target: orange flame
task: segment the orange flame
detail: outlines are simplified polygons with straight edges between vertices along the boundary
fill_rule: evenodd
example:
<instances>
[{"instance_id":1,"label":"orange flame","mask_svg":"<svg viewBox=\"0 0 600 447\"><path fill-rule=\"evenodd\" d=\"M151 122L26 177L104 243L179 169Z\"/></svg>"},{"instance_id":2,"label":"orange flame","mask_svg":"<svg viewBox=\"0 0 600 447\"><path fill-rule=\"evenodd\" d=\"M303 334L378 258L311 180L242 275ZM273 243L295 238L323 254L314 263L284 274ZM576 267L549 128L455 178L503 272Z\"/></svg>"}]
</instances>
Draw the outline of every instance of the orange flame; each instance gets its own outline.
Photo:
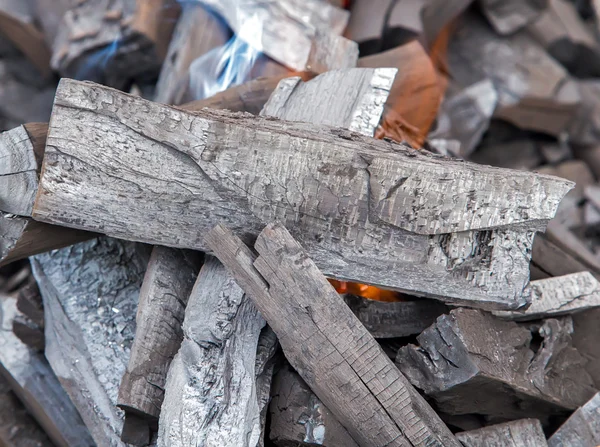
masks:
<instances>
[{"instance_id":1,"label":"orange flame","mask_svg":"<svg viewBox=\"0 0 600 447\"><path fill-rule=\"evenodd\" d=\"M377 301L390 302L402 301L401 294L397 292L380 289L377 287L364 284L350 282L340 281L332 279L329 279L330 284L331 283L338 293L343 294L347 293L360 296Z\"/></svg>"}]
</instances>

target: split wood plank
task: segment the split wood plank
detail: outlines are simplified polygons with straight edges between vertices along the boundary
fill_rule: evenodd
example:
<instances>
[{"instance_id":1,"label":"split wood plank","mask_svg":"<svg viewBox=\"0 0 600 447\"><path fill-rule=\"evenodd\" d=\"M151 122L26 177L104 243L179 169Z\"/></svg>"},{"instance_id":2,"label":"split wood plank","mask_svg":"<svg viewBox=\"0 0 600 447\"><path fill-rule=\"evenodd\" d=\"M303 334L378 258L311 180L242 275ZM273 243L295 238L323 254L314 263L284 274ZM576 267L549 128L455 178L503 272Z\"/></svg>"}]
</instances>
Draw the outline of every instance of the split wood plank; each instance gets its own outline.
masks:
<instances>
[{"instance_id":1,"label":"split wood plank","mask_svg":"<svg viewBox=\"0 0 600 447\"><path fill-rule=\"evenodd\" d=\"M548 439L548 447L588 447L600 444L600 393L598 393L584 405L572 414L566 422Z\"/></svg>"},{"instance_id":2,"label":"split wood plank","mask_svg":"<svg viewBox=\"0 0 600 447\"><path fill-rule=\"evenodd\" d=\"M221 220L240 232L256 235L264 223L277 217L290 226L328 276L486 307L515 308L527 303L522 291L528 281L529 256L523 248L531 245L534 231L542 230L564 194L571 188L571 182L536 174L504 170L443 159L396 144L373 140L355 133L315 125L252 117L207 109L192 114L130 96L103 86L63 79L57 93L40 188L34 209L35 220L98 231L122 238L191 249L205 249L201 235Z\"/></svg>"},{"instance_id":3,"label":"split wood plank","mask_svg":"<svg viewBox=\"0 0 600 447\"><path fill-rule=\"evenodd\" d=\"M417 337L420 347L409 345L399 350L396 363L413 384L435 400L440 411L452 414L462 414L475 413L493 417L512 419L527 417L538 417L544 421L553 414L562 415L586 402L594 393L593 381L584 368L586 361L572 345L571 336L573 329L571 317L544 320L537 331L543 339L542 345L535 353L531 346L532 335L530 330L513 322L500 320L489 314L476 310L460 308L438 318L437 322ZM474 386L478 391L473 393Z\"/></svg>"},{"instance_id":4,"label":"split wood plank","mask_svg":"<svg viewBox=\"0 0 600 447\"><path fill-rule=\"evenodd\" d=\"M151 427L156 431L162 403L167 372L174 356L180 347L183 336L181 327L188 299L198 273L201 257L199 253L159 246L155 246L152 252L141 288L137 308L135 337L131 347L128 365L119 387L118 406L127 412L131 412L147 420Z\"/></svg>"},{"instance_id":5,"label":"split wood plank","mask_svg":"<svg viewBox=\"0 0 600 447\"><path fill-rule=\"evenodd\" d=\"M45 355L58 379L69 396L89 429L96 444L100 446L124 446L120 439L123 422L123 412L116 407L119 384L126 369L135 330L135 316L140 288L149 257L148 249L132 243L106 238L99 238L49 253L38 255L32 258L32 268L44 301L46 346Z\"/></svg>"},{"instance_id":6,"label":"split wood plank","mask_svg":"<svg viewBox=\"0 0 600 447\"><path fill-rule=\"evenodd\" d=\"M540 421L536 419L522 419L501 424L493 425L479 429L455 434L457 438L465 447L548 447L546 440Z\"/></svg>"},{"instance_id":7,"label":"split wood plank","mask_svg":"<svg viewBox=\"0 0 600 447\"><path fill-rule=\"evenodd\" d=\"M597 279L588 272L580 272L568 275L533 281L529 284L532 290L532 302L528 309L512 311L494 311L493 314L499 317L518 321L527 320L532 320L563 315L587 310L600 306L600 285Z\"/></svg>"},{"instance_id":8,"label":"split wood plank","mask_svg":"<svg viewBox=\"0 0 600 447\"><path fill-rule=\"evenodd\" d=\"M184 337L179 351L174 358L168 373L165 389L165 396L160 415L158 444L162 446L181 447L192 445L224 445L251 447L258 445L262 430L256 378L257 373L256 362L259 337L265 322L252 303L220 263L214 257L207 257L192 291L185 313L183 328Z\"/></svg>"},{"instance_id":9,"label":"split wood plank","mask_svg":"<svg viewBox=\"0 0 600 447\"><path fill-rule=\"evenodd\" d=\"M89 433L75 407L63 389L43 355L31 349L19 340L12 332L12 322L17 314L16 301L13 297L1 296L0 301L0 316L1 320L0 341L0 372L9 383L15 393L57 447L69 447L73 446L90 447L94 445Z\"/></svg>"},{"instance_id":10,"label":"split wood plank","mask_svg":"<svg viewBox=\"0 0 600 447\"><path fill-rule=\"evenodd\" d=\"M277 335L286 357L315 393L336 416L360 446L459 446L458 442L434 412L386 356L377 343L344 303L342 299L301 247L283 226L271 223L259 235L255 247L261 256L257 258L247 246L229 230L220 225L209 232L206 238L207 243L250 297Z\"/></svg>"}]
</instances>

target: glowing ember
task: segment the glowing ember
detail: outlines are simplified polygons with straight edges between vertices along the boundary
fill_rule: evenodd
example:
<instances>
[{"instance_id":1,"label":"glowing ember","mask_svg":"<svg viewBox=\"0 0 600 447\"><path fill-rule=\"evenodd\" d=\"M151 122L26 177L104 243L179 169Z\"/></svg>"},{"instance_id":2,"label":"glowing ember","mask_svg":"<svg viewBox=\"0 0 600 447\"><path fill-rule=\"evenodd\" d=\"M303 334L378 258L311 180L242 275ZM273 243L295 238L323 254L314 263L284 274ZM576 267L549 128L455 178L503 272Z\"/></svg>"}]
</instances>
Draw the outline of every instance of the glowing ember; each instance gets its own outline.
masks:
<instances>
[{"instance_id":1,"label":"glowing ember","mask_svg":"<svg viewBox=\"0 0 600 447\"><path fill-rule=\"evenodd\" d=\"M364 284L350 282L340 281L332 279L328 280L334 287L338 293L343 294L347 293L360 296L377 301L390 302L402 301L402 295L398 292L381 289L377 287Z\"/></svg>"}]
</instances>

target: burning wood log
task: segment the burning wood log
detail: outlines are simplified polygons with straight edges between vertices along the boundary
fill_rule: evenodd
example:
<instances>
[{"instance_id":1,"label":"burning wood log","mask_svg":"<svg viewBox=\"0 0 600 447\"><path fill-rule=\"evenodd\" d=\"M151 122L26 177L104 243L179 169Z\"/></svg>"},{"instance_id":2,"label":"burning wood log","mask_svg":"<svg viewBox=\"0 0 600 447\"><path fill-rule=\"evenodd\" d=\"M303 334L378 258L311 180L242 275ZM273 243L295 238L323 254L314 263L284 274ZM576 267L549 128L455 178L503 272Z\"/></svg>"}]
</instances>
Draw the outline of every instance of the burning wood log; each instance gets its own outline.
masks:
<instances>
[{"instance_id":1,"label":"burning wood log","mask_svg":"<svg viewBox=\"0 0 600 447\"><path fill-rule=\"evenodd\" d=\"M149 433L149 427L156 432L161 406L163 401L166 376L173 357L179 349L183 335L181 327L187 302L199 269L201 254L158 246L153 249L140 292L136 318L136 330L126 371L119 389L118 406L126 412L126 422L131 414L146 421L145 433ZM144 426L140 421L139 426Z\"/></svg>"},{"instance_id":2,"label":"burning wood log","mask_svg":"<svg viewBox=\"0 0 600 447\"><path fill-rule=\"evenodd\" d=\"M126 369L135 330L135 314L140 287L148 259L148 253L134 244L106 238L100 238L50 253L38 255L32 258L32 267L44 301L46 346L45 355L63 387L75 405L97 445L124 446L120 439L123 422L123 413L116 408L119 384Z\"/></svg>"},{"instance_id":3,"label":"burning wood log","mask_svg":"<svg viewBox=\"0 0 600 447\"><path fill-rule=\"evenodd\" d=\"M510 311L494 311L493 314L499 317L514 320L532 320L563 315L582 311L600 306L600 283L588 272L581 272L568 275L534 281L530 283L533 292L531 305L526 310Z\"/></svg>"},{"instance_id":4,"label":"burning wood log","mask_svg":"<svg viewBox=\"0 0 600 447\"><path fill-rule=\"evenodd\" d=\"M512 419L524 417L538 417L543 420L554 414L564 414L587 401L595 393L591 377L584 370L585 359L572 347L571 336L573 329L571 317L545 320L537 331L543 339L541 346L535 351L531 331L513 322L500 320L480 311L461 308L439 317L436 323L417 337L420 347L410 345L400 349L395 363L413 384L435 400L439 409L450 414L462 414L475 413L493 417ZM473 387L479 391L473 394Z\"/></svg>"},{"instance_id":5,"label":"burning wood log","mask_svg":"<svg viewBox=\"0 0 600 447\"><path fill-rule=\"evenodd\" d=\"M270 439L277 446L283 447L292 446L307 446L320 445L324 447L342 446L347 447L358 447L358 445L327 407L314 394L308 386L296 372L288 365L284 365L277 373L273 381L272 392L273 398L270 405L271 422L270 429Z\"/></svg>"},{"instance_id":6,"label":"burning wood log","mask_svg":"<svg viewBox=\"0 0 600 447\"><path fill-rule=\"evenodd\" d=\"M301 247L281 225L269 225L259 234L255 247L259 253L259 258L238 238L226 228L217 225L207 236L207 243L250 297L277 335L287 358L315 393L335 415L359 445L403 445L422 446L426 445L455 446L459 444L435 413L394 366L376 342L344 303L341 298ZM301 346L296 340L304 340Z\"/></svg>"},{"instance_id":7,"label":"burning wood log","mask_svg":"<svg viewBox=\"0 0 600 447\"><path fill-rule=\"evenodd\" d=\"M387 338L404 337L420 333L435 322L436 318L448 311L447 307L438 301L422 299L411 301L383 302L369 299L354 295L346 294L343 299L353 312L374 338Z\"/></svg>"},{"instance_id":8,"label":"burning wood log","mask_svg":"<svg viewBox=\"0 0 600 447\"><path fill-rule=\"evenodd\" d=\"M257 349L261 330L265 322L250 300L246 298L244 293L215 258L208 257L201 270L187 305L183 327L184 338L179 351L171 363L165 388L165 395L159 422L159 445L168 446L209 445L256 446L262 436L261 417L258 402L256 376L260 369L256 368Z\"/></svg>"},{"instance_id":9,"label":"burning wood log","mask_svg":"<svg viewBox=\"0 0 600 447\"><path fill-rule=\"evenodd\" d=\"M481 5L482 11L494 28L497 33L504 35L512 34L521 29L530 23L535 21L547 10L548 6L549 0L527 0L523 1L517 0L480 0L479 3Z\"/></svg>"},{"instance_id":10,"label":"burning wood log","mask_svg":"<svg viewBox=\"0 0 600 447\"><path fill-rule=\"evenodd\" d=\"M225 221L237 231L256 235L263 223L275 218L285 221L306 246L326 274L336 278L491 308L519 307L527 302L522 292L528 280L528 252L535 231L542 229L571 185L565 180L523 172L507 171L443 159L391 143L372 140L355 133L311 125L256 118L209 110L190 114L93 84L63 80L57 93L39 194L34 209L34 218L40 221L99 231L122 238L191 249L206 249L201 237L215 223ZM301 171L280 170L281 162ZM422 188L429 185L444 184L444 188ZM132 162L144 172L129 169ZM223 146L222 134L232 143ZM343 197L358 197L350 202ZM302 193L311 190L317 195Z\"/></svg>"},{"instance_id":11,"label":"burning wood log","mask_svg":"<svg viewBox=\"0 0 600 447\"><path fill-rule=\"evenodd\" d=\"M585 447L598 445L600 442L600 427L598 415L600 412L600 393L598 393L584 405L572 414L570 418L548 439L548 447Z\"/></svg>"},{"instance_id":12,"label":"burning wood log","mask_svg":"<svg viewBox=\"0 0 600 447\"><path fill-rule=\"evenodd\" d=\"M36 420L56 446L65 447L77 445L88 446L94 444L76 409L62 388L43 355L34 351L21 342L12 332L12 322L18 313L16 307L16 299L4 296L0 300L0 316L1 320L0 341L0 372L30 413Z\"/></svg>"},{"instance_id":13,"label":"burning wood log","mask_svg":"<svg viewBox=\"0 0 600 447\"><path fill-rule=\"evenodd\" d=\"M515 446L526 447L547 447L548 445L539 420L535 419L522 419L506 423L494 425L475 430L455 434L458 440L462 443L464 447L511 447Z\"/></svg>"}]
</instances>

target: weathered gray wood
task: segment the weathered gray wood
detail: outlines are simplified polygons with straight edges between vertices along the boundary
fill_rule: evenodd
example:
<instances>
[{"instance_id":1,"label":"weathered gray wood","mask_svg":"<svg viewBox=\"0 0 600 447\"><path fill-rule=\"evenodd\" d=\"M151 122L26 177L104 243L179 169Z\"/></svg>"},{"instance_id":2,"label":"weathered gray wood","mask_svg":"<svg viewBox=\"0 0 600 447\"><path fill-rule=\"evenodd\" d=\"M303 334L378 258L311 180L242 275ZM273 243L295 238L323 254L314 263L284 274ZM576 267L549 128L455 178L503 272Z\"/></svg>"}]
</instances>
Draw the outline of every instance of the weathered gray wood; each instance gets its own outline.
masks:
<instances>
[{"instance_id":1,"label":"weathered gray wood","mask_svg":"<svg viewBox=\"0 0 600 447\"><path fill-rule=\"evenodd\" d=\"M336 416L359 445L420 446L458 446L459 444L434 412L386 356L377 343L344 303L335 290L300 246L283 226L270 224L259 234L255 247L261 255L257 258L243 242L227 229L219 225L207 234L207 243L251 298L277 335L286 357L315 393Z\"/></svg>"},{"instance_id":2,"label":"weathered gray wood","mask_svg":"<svg viewBox=\"0 0 600 447\"><path fill-rule=\"evenodd\" d=\"M135 331L135 314L139 292L149 255L145 247L108 238L99 238L56 251L32 257L32 267L44 301L45 319L46 357L59 380L77 408L97 444L101 446L123 446L120 437L123 421L123 412L116 407L119 384L126 368Z\"/></svg>"},{"instance_id":3,"label":"weathered gray wood","mask_svg":"<svg viewBox=\"0 0 600 447\"><path fill-rule=\"evenodd\" d=\"M161 246L156 246L153 250L142 285L138 302L136 318L136 330L126 371L119 386L118 406L125 411L132 412L147 419L156 427L162 404L167 373L172 359L179 349L183 337L182 324L186 305L200 266L200 254Z\"/></svg>"},{"instance_id":4,"label":"weathered gray wood","mask_svg":"<svg viewBox=\"0 0 600 447\"><path fill-rule=\"evenodd\" d=\"M548 7L548 0L478 0L483 12L494 28L500 34L511 34L521 29L529 23L536 20Z\"/></svg>"},{"instance_id":5,"label":"weathered gray wood","mask_svg":"<svg viewBox=\"0 0 600 447\"><path fill-rule=\"evenodd\" d=\"M396 68L381 68L377 69L361 68L352 69L329 71L305 83L298 77L285 78L280 82L260 113L264 116L271 116L291 121L300 121L345 128L372 137L381 119L383 108L397 72Z\"/></svg>"},{"instance_id":6,"label":"weathered gray wood","mask_svg":"<svg viewBox=\"0 0 600 447\"><path fill-rule=\"evenodd\" d=\"M493 314L499 317L514 320L531 320L557 316L583 311L600 306L600 285L597 279L587 271L530 282L532 293L532 303L527 309L514 311L494 311Z\"/></svg>"},{"instance_id":7,"label":"weathered gray wood","mask_svg":"<svg viewBox=\"0 0 600 447\"><path fill-rule=\"evenodd\" d=\"M152 103L94 84L63 80L57 93L42 178L33 216L38 220L79 228L96 229L113 236L171 246L204 250L202 236L214 223L225 221L237 231L256 235L264 223L276 217L289 225L328 276L488 307L517 307L527 302L522 292L528 280L529 248L535 230L542 230L571 184L564 180L528 173L507 171L456 161L449 161L396 144L373 140L354 133L319 126L243 116L206 109L194 114Z\"/></svg>"},{"instance_id":8,"label":"weathered gray wood","mask_svg":"<svg viewBox=\"0 0 600 447\"><path fill-rule=\"evenodd\" d=\"M252 447L257 445L261 436L260 410L257 399L256 372L256 357L260 334L265 322L252 303L215 258L208 256L195 284L187 305L183 327L184 338L180 349L173 360L168 373L159 425L159 446L183 447L191 445Z\"/></svg>"},{"instance_id":9,"label":"weathered gray wood","mask_svg":"<svg viewBox=\"0 0 600 447\"><path fill-rule=\"evenodd\" d=\"M571 317L545 320L537 331L544 341L536 352L532 346L532 335L530 330L513 322L500 320L484 312L461 308L438 318L437 322L417 337L420 347L410 345L399 349L396 363L413 384L435 400L439 409L450 414L476 413L493 417L512 419L524 417L537 417L544 419L553 414L564 414L587 401L595 393L591 376L584 370L585 360L572 346L571 335L573 330Z\"/></svg>"},{"instance_id":10,"label":"weathered gray wood","mask_svg":"<svg viewBox=\"0 0 600 447\"><path fill-rule=\"evenodd\" d=\"M576 411L571 416L548 440L548 447L592 447L600 444L600 393L598 393L584 405Z\"/></svg>"},{"instance_id":11,"label":"weathered gray wood","mask_svg":"<svg viewBox=\"0 0 600 447\"><path fill-rule=\"evenodd\" d=\"M494 425L475 430L455 434L457 438L465 447L546 447L548 446L540 421L536 419L522 419L506 423Z\"/></svg>"},{"instance_id":12,"label":"weathered gray wood","mask_svg":"<svg viewBox=\"0 0 600 447\"><path fill-rule=\"evenodd\" d=\"M67 447L75 446L90 447L94 445L87 428L83 423L75 407L63 389L43 355L34 351L20 341L12 332L12 322L18 313L15 298L3 296L0 299L0 316L1 320L0 341L0 372L9 383L12 389L56 446Z\"/></svg>"},{"instance_id":13,"label":"weathered gray wood","mask_svg":"<svg viewBox=\"0 0 600 447\"><path fill-rule=\"evenodd\" d=\"M324 447L342 446L347 447L358 447L358 445L352 438L331 412L319 399L297 373L288 365L284 365L277 373L273 381L272 393L273 397L270 406L271 420L269 438L278 447L322 445Z\"/></svg>"},{"instance_id":14,"label":"weathered gray wood","mask_svg":"<svg viewBox=\"0 0 600 447\"><path fill-rule=\"evenodd\" d=\"M359 51L357 43L344 37L328 31L318 30L311 40L310 50L305 65L305 69L315 73L323 73L332 70L337 70L355 67L358 61Z\"/></svg>"},{"instance_id":15,"label":"weathered gray wood","mask_svg":"<svg viewBox=\"0 0 600 447\"><path fill-rule=\"evenodd\" d=\"M356 295L344 294L344 300L356 316L371 334L374 338L388 338L403 337L420 333L434 322L436 318L448 311L448 307L438 301L422 299L411 301L385 302L368 299Z\"/></svg>"}]
</instances>

